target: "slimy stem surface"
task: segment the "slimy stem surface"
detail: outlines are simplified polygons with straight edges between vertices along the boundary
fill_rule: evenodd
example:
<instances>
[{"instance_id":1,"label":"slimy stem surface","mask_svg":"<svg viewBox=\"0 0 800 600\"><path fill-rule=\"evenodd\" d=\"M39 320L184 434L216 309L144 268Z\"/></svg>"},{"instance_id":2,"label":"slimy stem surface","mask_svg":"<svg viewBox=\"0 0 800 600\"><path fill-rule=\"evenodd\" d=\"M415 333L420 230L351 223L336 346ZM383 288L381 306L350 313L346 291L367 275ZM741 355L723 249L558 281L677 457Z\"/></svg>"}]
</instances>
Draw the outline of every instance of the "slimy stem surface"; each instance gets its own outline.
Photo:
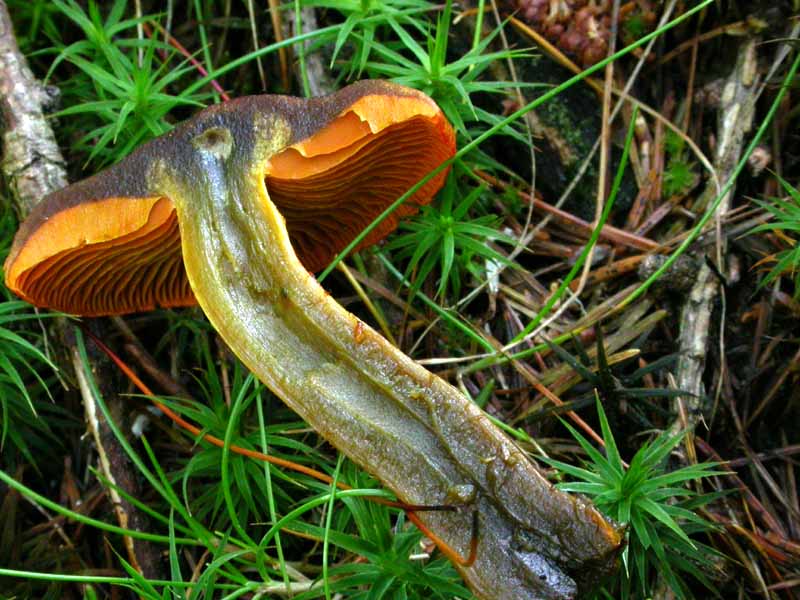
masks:
<instances>
[{"instance_id":1,"label":"slimy stem surface","mask_svg":"<svg viewBox=\"0 0 800 600\"><path fill-rule=\"evenodd\" d=\"M287 125L276 118L254 124L260 138L270 143L240 143L227 127L210 127L193 137L191 160L181 166L181 175L168 163L159 163L151 174L153 191L169 197L177 209L184 263L194 294L214 327L242 362L319 433L408 504L461 506L458 512L417 513L420 520L463 557L469 554L475 511L479 525L477 560L470 567L457 566L478 597L498 599L543 598L575 598L612 567L621 543L620 534L590 504L553 489L522 451L491 423L481 410L452 386L413 361L333 300L294 255L283 218L270 200L261 165L290 138Z\"/></svg>"}]
</instances>

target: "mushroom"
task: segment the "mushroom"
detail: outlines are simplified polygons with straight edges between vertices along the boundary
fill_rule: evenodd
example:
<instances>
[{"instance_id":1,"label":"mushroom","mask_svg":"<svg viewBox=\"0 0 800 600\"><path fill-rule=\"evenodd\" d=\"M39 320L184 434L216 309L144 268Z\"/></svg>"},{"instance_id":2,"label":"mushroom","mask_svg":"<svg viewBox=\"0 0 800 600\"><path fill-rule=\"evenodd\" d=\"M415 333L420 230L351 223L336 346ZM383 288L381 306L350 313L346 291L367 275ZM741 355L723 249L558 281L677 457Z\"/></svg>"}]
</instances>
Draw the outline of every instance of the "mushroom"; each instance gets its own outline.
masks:
<instances>
[{"instance_id":1,"label":"mushroom","mask_svg":"<svg viewBox=\"0 0 800 600\"><path fill-rule=\"evenodd\" d=\"M585 500L555 490L525 455L480 410L456 389L419 365L334 301L309 272L322 267L386 206L454 153L454 132L434 102L417 91L382 81L357 82L327 97L306 100L280 96L252 96L214 106L144 146L113 167L47 197L20 228L5 266L7 286L32 303L82 315L115 314L199 303L214 327L242 362L318 432L407 503L415 505L455 505L457 512L418 512L417 518L462 557L477 540L476 560L455 565L479 598L575 598L613 568L621 546L621 532ZM430 200L443 181L444 170L419 189L406 205L382 223L363 243L374 243L394 227L399 216Z\"/></svg>"}]
</instances>

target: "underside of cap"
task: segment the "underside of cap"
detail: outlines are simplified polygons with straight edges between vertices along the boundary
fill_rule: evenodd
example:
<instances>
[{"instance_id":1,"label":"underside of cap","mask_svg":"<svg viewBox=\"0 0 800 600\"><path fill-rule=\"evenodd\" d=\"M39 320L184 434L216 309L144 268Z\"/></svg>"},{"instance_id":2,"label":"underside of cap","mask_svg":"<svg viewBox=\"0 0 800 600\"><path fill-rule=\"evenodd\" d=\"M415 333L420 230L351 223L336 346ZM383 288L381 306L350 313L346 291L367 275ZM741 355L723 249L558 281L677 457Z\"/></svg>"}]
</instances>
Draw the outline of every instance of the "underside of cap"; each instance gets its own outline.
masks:
<instances>
[{"instance_id":1,"label":"underside of cap","mask_svg":"<svg viewBox=\"0 0 800 600\"><path fill-rule=\"evenodd\" d=\"M376 118L371 122L368 98L329 125L313 138L292 146L270 160L265 173L267 189L271 199L279 208L285 219L296 252L308 270L315 271L323 268L387 207L430 171L453 155L455 144L452 131L438 110L429 116L422 111L392 123L387 118L387 103L383 98L376 100L373 110ZM443 171L424 185L405 203L380 223L359 245L359 249L376 243L395 229L400 218L416 212L420 206L429 202L441 186L447 174ZM330 139L340 139L339 147L324 143Z\"/></svg>"},{"instance_id":2,"label":"underside of cap","mask_svg":"<svg viewBox=\"0 0 800 600\"><path fill-rule=\"evenodd\" d=\"M76 206L61 212L42 224L6 265L6 285L21 297L37 305L45 306L75 314L93 316L152 310L158 307L174 307L194 305L195 300L183 270L178 225L174 208L168 199L161 197L109 198Z\"/></svg>"},{"instance_id":3,"label":"underside of cap","mask_svg":"<svg viewBox=\"0 0 800 600\"><path fill-rule=\"evenodd\" d=\"M147 174L154 159L167 154L178 171L181 156L176 144L214 118L226 118L236 125L259 110L281 112L295 135L292 145L270 159L262 172L271 199L283 214L297 255L309 271L320 270L385 208L456 151L453 130L433 101L419 92L383 82L361 82L328 97L305 101L279 96L250 97L211 107L165 136L153 140L117 165L45 198L20 229L5 265L6 284L10 289L33 304L83 316L111 315L196 304L183 267L179 228L175 209L168 197L148 187ZM410 200L371 232L360 247L375 243L395 228L398 218L429 202L444 181L445 171L424 185Z\"/></svg>"}]
</instances>

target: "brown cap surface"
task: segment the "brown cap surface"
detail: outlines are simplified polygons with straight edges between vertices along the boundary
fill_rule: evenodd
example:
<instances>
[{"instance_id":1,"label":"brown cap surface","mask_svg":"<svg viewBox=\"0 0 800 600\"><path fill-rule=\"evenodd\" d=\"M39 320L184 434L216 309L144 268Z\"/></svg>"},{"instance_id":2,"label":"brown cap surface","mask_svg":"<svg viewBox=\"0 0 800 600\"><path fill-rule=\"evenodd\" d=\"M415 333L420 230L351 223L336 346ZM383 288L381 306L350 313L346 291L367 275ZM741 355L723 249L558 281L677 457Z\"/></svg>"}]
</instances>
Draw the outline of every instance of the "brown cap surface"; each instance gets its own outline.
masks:
<instances>
[{"instance_id":1,"label":"brown cap surface","mask_svg":"<svg viewBox=\"0 0 800 600\"><path fill-rule=\"evenodd\" d=\"M311 272L322 268L395 199L456 151L453 130L435 103L422 93L386 82L368 81L353 84L328 97L305 100L280 96L253 96L210 107L165 135L151 141L111 168L45 197L20 228L5 264L6 285L21 297L37 305L86 316L117 314L196 304L182 264L179 228L174 207L147 179L153 160L162 159L179 171L183 152L191 151L189 140L208 125L223 125L244 136L251 135L254 113L280 114L291 126L292 144L269 160L264 175L269 195L284 216L298 257ZM443 182L447 172L440 173L369 234L360 247L375 243L394 229L398 219L430 201Z\"/></svg>"}]
</instances>

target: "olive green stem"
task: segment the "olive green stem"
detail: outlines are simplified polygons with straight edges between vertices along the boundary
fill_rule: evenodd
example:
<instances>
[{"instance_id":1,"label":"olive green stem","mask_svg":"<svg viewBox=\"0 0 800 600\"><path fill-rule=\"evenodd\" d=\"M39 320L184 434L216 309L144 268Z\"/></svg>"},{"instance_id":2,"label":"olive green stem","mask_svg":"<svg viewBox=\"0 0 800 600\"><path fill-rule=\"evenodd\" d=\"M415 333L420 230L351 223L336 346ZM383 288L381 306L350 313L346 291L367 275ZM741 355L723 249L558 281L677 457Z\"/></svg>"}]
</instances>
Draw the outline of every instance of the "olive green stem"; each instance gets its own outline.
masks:
<instances>
[{"instance_id":1,"label":"olive green stem","mask_svg":"<svg viewBox=\"0 0 800 600\"><path fill-rule=\"evenodd\" d=\"M151 177L157 192L168 196L176 206L181 232L184 261L189 280L202 309L233 351L261 380L325 438L409 504L461 506L460 511L416 514L424 523L462 557L469 553L473 516L477 510L479 529L477 560L470 566L456 565L478 597L500 599L535 598L573 598L611 568L620 547L620 534L590 504L553 489L519 448L494 426L483 412L456 389L415 362L334 301L295 257L282 216L270 200L262 175L265 160L286 144L289 135L286 125L275 119L254 124L258 139L269 139L269 144L238 143L228 128L212 126L194 138L192 159L178 168L160 162Z\"/></svg>"}]
</instances>

